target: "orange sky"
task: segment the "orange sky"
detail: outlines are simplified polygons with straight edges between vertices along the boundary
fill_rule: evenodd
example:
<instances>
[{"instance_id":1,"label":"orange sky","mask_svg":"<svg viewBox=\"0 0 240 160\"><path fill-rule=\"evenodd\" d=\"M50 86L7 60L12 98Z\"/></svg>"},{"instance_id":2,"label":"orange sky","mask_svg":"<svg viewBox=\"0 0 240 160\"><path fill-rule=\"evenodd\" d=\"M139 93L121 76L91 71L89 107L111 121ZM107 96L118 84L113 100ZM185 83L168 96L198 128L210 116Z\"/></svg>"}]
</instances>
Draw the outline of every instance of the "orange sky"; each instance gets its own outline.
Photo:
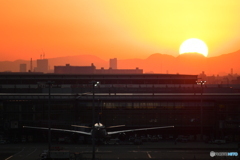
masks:
<instances>
[{"instance_id":1,"label":"orange sky","mask_svg":"<svg viewBox=\"0 0 240 160\"><path fill-rule=\"evenodd\" d=\"M170 54L176 56L179 54L179 48L182 42L189 38L198 38L204 41L209 47L209 57L216 56L221 54L233 52L240 49L240 0L147 0L1 0L0 3L0 61L22 59L28 60L32 57L34 60L40 57L44 50L46 58L83 54L91 54L99 56L100 58L107 59L116 57L120 59L131 58L145 58L154 53L161 53Z\"/></svg>"}]
</instances>

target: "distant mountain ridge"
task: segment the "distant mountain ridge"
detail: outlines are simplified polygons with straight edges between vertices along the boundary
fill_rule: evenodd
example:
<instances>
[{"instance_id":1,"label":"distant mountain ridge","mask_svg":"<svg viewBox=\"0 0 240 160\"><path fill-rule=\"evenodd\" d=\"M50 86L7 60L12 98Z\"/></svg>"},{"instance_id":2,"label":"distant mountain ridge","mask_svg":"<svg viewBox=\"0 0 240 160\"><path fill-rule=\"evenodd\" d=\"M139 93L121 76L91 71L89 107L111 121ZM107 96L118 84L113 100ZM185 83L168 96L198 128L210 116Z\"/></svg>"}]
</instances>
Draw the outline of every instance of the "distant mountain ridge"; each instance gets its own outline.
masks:
<instances>
[{"instance_id":1,"label":"distant mountain ridge","mask_svg":"<svg viewBox=\"0 0 240 160\"><path fill-rule=\"evenodd\" d=\"M215 57L205 57L200 54L183 54L176 57L169 55L165 54L157 53L151 55L145 59L124 59L118 60L118 69L134 69L137 67L144 70L144 72L164 73L174 74L178 73L179 74L198 74L204 71L208 75L223 73L227 74L230 73L230 70L233 69L234 73L240 73L240 66L239 62L240 56L240 50L232 53L225 54ZM106 61L96 56L92 55L78 55L74 56L71 56L52 58L49 59L49 63L51 70L56 66L69 64L73 66L90 66L92 62L98 69L102 67L108 70L109 66L109 61ZM6 71L19 72L19 65L23 63L27 64L27 69L30 70L30 60L26 61L27 60L18 60L14 61L4 61L0 62L0 71ZM33 60L33 68L36 67L36 60Z\"/></svg>"}]
</instances>

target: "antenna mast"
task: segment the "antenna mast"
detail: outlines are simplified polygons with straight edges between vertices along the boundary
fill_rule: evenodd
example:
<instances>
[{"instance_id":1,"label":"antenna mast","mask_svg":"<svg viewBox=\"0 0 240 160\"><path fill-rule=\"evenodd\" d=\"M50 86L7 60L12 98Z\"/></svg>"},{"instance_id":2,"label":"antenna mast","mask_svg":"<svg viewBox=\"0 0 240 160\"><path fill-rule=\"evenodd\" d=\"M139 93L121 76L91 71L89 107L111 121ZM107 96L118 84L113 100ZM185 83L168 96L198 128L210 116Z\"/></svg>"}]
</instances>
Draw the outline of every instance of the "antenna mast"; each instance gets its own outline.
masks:
<instances>
[{"instance_id":1,"label":"antenna mast","mask_svg":"<svg viewBox=\"0 0 240 160\"><path fill-rule=\"evenodd\" d=\"M43 54L42 55L42 59L45 59L45 53L43 49L42 50Z\"/></svg>"}]
</instances>

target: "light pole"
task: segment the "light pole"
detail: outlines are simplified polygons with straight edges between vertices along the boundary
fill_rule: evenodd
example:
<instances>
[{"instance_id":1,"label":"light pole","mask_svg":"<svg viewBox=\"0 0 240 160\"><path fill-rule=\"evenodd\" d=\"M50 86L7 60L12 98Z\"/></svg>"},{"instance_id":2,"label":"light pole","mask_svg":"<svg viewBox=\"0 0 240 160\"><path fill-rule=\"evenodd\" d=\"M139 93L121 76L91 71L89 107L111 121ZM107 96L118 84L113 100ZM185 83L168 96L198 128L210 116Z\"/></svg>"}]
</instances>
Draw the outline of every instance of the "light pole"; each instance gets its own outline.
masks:
<instances>
[{"instance_id":1,"label":"light pole","mask_svg":"<svg viewBox=\"0 0 240 160\"><path fill-rule=\"evenodd\" d=\"M93 145L92 152L92 160L95 160L95 133L94 129L95 117L95 106L94 102L95 92L95 87L99 84L101 83L97 81L92 81L90 82L92 85L92 91L93 95L92 104L92 147Z\"/></svg>"},{"instance_id":2,"label":"light pole","mask_svg":"<svg viewBox=\"0 0 240 160\"><path fill-rule=\"evenodd\" d=\"M197 81L195 82L199 85L201 85L201 100L200 104L201 110L201 116L200 114L201 118L201 123L200 121L201 125L201 140L203 140L203 114L202 101L203 89L203 85L207 82L205 81Z\"/></svg>"},{"instance_id":3,"label":"light pole","mask_svg":"<svg viewBox=\"0 0 240 160\"><path fill-rule=\"evenodd\" d=\"M43 85L48 85L48 156L50 159L51 144L51 115L50 117L51 111L51 102L50 104L51 98L51 88L52 84L56 83L53 81L48 81L46 82L38 82L38 85L42 86L43 87L45 86Z\"/></svg>"},{"instance_id":4,"label":"light pole","mask_svg":"<svg viewBox=\"0 0 240 160\"><path fill-rule=\"evenodd\" d=\"M92 160L95 160L95 134L94 130L95 120L95 102L94 104L95 96L95 87L101 83L98 81L90 81L92 82L88 82L92 85L92 95L93 95L92 100L92 148L93 146L92 151ZM91 92L87 92L85 93L84 93L76 97L76 99L78 99L82 97L82 96L89 95Z\"/></svg>"},{"instance_id":5,"label":"light pole","mask_svg":"<svg viewBox=\"0 0 240 160\"><path fill-rule=\"evenodd\" d=\"M48 107L48 156L50 159L51 144L51 119L50 112L51 114L51 109L50 104L51 106L50 102L51 98L51 87L54 82L53 81L49 81L45 83L48 84L49 92Z\"/></svg>"}]
</instances>

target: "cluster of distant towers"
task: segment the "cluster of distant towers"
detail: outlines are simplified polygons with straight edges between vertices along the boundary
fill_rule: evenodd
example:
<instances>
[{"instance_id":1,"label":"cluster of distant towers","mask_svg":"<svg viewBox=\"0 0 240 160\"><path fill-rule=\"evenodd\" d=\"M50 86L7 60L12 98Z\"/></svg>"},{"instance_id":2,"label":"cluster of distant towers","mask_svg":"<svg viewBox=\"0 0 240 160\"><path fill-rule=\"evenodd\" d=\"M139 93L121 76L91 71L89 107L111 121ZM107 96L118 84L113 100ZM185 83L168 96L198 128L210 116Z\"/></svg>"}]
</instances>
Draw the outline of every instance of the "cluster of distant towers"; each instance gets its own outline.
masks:
<instances>
[{"instance_id":1,"label":"cluster of distant towers","mask_svg":"<svg viewBox=\"0 0 240 160\"><path fill-rule=\"evenodd\" d=\"M30 64L30 70L29 68L28 72L40 72L47 73L49 70L48 59L45 59L45 54L41 54L40 57L40 59L37 59L37 67L33 67L35 68L33 70L32 59L31 57ZM20 72L27 72L27 64L20 64Z\"/></svg>"}]
</instances>

